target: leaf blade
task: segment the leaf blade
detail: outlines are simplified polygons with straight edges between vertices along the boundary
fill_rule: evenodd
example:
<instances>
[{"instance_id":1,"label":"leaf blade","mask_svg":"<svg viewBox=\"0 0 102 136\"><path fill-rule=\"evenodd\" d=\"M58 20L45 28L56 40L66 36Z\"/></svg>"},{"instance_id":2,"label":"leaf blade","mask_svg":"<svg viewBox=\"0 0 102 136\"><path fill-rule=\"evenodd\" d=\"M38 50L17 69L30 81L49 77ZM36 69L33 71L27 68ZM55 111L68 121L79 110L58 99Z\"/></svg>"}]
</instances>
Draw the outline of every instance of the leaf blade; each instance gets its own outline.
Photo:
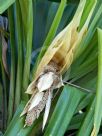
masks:
<instances>
[{"instance_id":1,"label":"leaf blade","mask_svg":"<svg viewBox=\"0 0 102 136\"><path fill-rule=\"evenodd\" d=\"M62 92L57 104L53 114L50 121L47 129L44 135L45 136L50 135L54 135L58 136L60 133L60 136L62 136L65 132L67 128L69 123L70 123L72 117L79 102L82 97L83 97L84 93L80 92L75 88L67 86L65 86Z\"/></svg>"},{"instance_id":2,"label":"leaf blade","mask_svg":"<svg viewBox=\"0 0 102 136\"><path fill-rule=\"evenodd\" d=\"M102 100L102 89L101 91L102 87L102 30L98 28L97 32L98 30L98 80L97 84L96 99L95 111L94 118L94 128L92 134L92 136L96 136L98 134L100 127L102 116L102 110L101 106Z\"/></svg>"}]
</instances>

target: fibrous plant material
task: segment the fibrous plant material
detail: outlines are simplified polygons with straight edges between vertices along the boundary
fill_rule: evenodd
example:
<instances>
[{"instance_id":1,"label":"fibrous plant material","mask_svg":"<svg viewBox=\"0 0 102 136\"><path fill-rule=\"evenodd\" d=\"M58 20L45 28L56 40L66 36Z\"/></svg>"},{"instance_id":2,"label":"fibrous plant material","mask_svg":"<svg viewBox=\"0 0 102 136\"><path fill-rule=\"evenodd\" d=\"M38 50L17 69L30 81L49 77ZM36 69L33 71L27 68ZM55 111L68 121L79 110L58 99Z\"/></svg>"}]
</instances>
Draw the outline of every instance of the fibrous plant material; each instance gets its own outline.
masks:
<instances>
[{"instance_id":1,"label":"fibrous plant material","mask_svg":"<svg viewBox=\"0 0 102 136\"><path fill-rule=\"evenodd\" d=\"M34 120L38 118L42 110L43 110L45 106L45 104L47 108L46 108L45 112L46 116L45 114L44 119L43 129L46 123L47 119L46 117L48 117L49 111L48 109L50 109L49 106L51 105L51 101L53 90L53 89L61 87L63 84L61 75L60 75L58 66L54 62L50 62L44 69L35 82L35 84L33 84L33 89L36 90L31 98L27 104L24 110L21 115L21 116L25 114L26 112L27 114L25 122L25 127L26 125L28 126L33 125L31 124L35 121Z\"/></svg>"},{"instance_id":2,"label":"fibrous plant material","mask_svg":"<svg viewBox=\"0 0 102 136\"><path fill-rule=\"evenodd\" d=\"M25 122L26 125L28 126L32 125L33 121L37 118L39 117L40 113L44 108L46 104L46 102L48 98L48 92L47 90L44 94L43 92L43 95L42 99L37 106L36 106L30 110L31 109L28 110Z\"/></svg>"},{"instance_id":3,"label":"fibrous plant material","mask_svg":"<svg viewBox=\"0 0 102 136\"><path fill-rule=\"evenodd\" d=\"M50 108L49 108L51 104L51 100L52 94L54 89L59 88L63 85L62 78L62 74L65 73L68 68L69 68L73 61L74 55L75 52L78 47L78 46L86 33L87 28L88 30L88 25L95 6L95 4L93 7L90 12L88 17L85 23L80 31L78 31L78 29L81 19L82 14L85 6L86 0L81 0L77 10L72 20L69 24L69 25L64 28L55 38L47 50L38 66L36 71L34 80L28 87L26 93L31 94L32 94L32 96L22 113L21 116L27 113L25 124L26 125L30 126L36 118L38 118L41 111L44 109L45 105L46 105L44 118L43 125L43 129L46 123Z\"/></svg>"}]
</instances>

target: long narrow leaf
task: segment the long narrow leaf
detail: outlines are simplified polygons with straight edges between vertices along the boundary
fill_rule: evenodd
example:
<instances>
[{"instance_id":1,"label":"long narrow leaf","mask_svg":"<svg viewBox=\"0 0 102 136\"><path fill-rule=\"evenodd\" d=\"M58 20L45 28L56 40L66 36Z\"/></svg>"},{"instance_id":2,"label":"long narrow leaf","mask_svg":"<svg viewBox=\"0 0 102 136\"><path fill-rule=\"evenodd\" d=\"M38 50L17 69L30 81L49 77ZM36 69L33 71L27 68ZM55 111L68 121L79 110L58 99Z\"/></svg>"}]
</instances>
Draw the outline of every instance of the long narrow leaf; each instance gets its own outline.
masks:
<instances>
[{"instance_id":1,"label":"long narrow leaf","mask_svg":"<svg viewBox=\"0 0 102 136\"><path fill-rule=\"evenodd\" d=\"M96 99L95 111L94 118L94 128L92 134L92 136L97 136L97 135L99 131L102 118L102 106L101 108L102 100L102 30L100 29L98 29L98 80L97 84Z\"/></svg>"},{"instance_id":2,"label":"long narrow leaf","mask_svg":"<svg viewBox=\"0 0 102 136\"><path fill-rule=\"evenodd\" d=\"M8 7L12 5L15 1L16 0L0 0L0 14L2 14L7 8L8 10Z\"/></svg>"},{"instance_id":3,"label":"long narrow leaf","mask_svg":"<svg viewBox=\"0 0 102 136\"><path fill-rule=\"evenodd\" d=\"M14 108L16 109L20 103L21 98L21 94L22 80L22 74L23 62L22 58L23 60L23 54L22 56L23 50L23 39L22 26L22 22L21 11L19 3L19 1L16 1L16 12L17 18L16 16L17 24L17 31L18 45L18 57L17 72L16 85L15 100L15 104Z\"/></svg>"},{"instance_id":4,"label":"long narrow leaf","mask_svg":"<svg viewBox=\"0 0 102 136\"><path fill-rule=\"evenodd\" d=\"M81 127L77 135L78 136L89 136L91 132L93 124L94 116L93 118L95 104L95 97L94 100L93 100L91 105L87 113L85 118L84 119L83 124L82 122ZM83 134L83 132L84 132L84 133Z\"/></svg>"},{"instance_id":5,"label":"long narrow leaf","mask_svg":"<svg viewBox=\"0 0 102 136\"><path fill-rule=\"evenodd\" d=\"M30 73L30 69L31 57L32 45L33 29L33 5L32 0L21 0L19 1L20 3L22 15L22 17L24 28L24 42L25 40L24 44L25 42L26 52L24 65L23 78L23 82L22 95L22 99L26 100L27 99L28 99L27 95L24 93L26 90L28 86Z\"/></svg>"},{"instance_id":6,"label":"long narrow leaf","mask_svg":"<svg viewBox=\"0 0 102 136\"><path fill-rule=\"evenodd\" d=\"M16 51L15 47L16 49L15 42L15 31L14 16L14 8L12 5L8 10L9 25L10 33L10 39L11 53L11 75L10 79L11 77L10 81L10 85L9 98L8 113L8 124L12 118L13 113L13 109L14 97L15 81L15 66L16 68L15 64L16 66L15 62L16 64L15 59L15 54L16 56L15 49Z\"/></svg>"},{"instance_id":7,"label":"long narrow leaf","mask_svg":"<svg viewBox=\"0 0 102 136\"><path fill-rule=\"evenodd\" d=\"M67 86L65 86L59 99L53 114L50 121L47 129L44 135L44 136L53 135L60 136L58 135L62 136L63 136L63 135L65 132L69 123L70 123L72 117L78 105L80 100L84 95L85 94L81 92L75 88Z\"/></svg>"}]
</instances>

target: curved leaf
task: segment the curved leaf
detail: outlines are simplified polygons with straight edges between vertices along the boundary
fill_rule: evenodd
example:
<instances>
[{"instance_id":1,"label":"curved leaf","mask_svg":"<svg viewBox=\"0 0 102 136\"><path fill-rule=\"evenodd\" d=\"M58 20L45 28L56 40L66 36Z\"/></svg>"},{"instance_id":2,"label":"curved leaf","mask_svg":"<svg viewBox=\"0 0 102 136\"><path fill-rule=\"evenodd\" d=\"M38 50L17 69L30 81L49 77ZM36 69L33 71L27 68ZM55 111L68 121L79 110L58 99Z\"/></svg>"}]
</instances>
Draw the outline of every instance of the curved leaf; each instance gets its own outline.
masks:
<instances>
[{"instance_id":1,"label":"curved leaf","mask_svg":"<svg viewBox=\"0 0 102 136\"><path fill-rule=\"evenodd\" d=\"M0 0L0 14L2 14L7 8L8 10L8 7L12 5L15 1L16 0Z\"/></svg>"},{"instance_id":2,"label":"curved leaf","mask_svg":"<svg viewBox=\"0 0 102 136\"><path fill-rule=\"evenodd\" d=\"M95 111L94 118L94 130L93 128L92 136L97 136L98 133L100 128L102 117L102 106L101 108L102 100L102 29L98 29L98 80L97 84L96 99Z\"/></svg>"}]
</instances>

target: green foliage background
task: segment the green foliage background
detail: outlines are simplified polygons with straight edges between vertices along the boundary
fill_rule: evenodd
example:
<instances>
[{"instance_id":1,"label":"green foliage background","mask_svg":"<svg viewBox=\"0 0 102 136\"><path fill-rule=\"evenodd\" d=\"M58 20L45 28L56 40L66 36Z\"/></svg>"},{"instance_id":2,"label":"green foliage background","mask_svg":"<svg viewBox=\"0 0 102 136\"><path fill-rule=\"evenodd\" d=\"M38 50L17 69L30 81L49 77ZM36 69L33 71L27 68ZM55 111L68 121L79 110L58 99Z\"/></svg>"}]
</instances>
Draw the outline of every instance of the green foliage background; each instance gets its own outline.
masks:
<instances>
[{"instance_id":1,"label":"green foliage background","mask_svg":"<svg viewBox=\"0 0 102 136\"><path fill-rule=\"evenodd\" d=\"M33 80L34 74L38 63L41 59L50 44L54 38L71 20L75 12L79 2L78 0L70 0L66 2L66 0L57 1L49 0L51 1L43 0L0 0L0 12L1 16L7 16L9 24L9 30L2 30L2 27L0 27L0 128L2 133L4 133L4 136L42 136L40 135L49 136L60 136L67 135L86 136L90 136L92 131L95 125L96 131L95 129L96 135L102 135L101 123L102 115L102 109L101 105L102 101L102 0L98 0L88 28L87 32L75 54L73 63L70 68L62 78L69 83L61 88L52 102L49 119L43 133L41 129L43 112L41 115L34 123L31 127L24 128L24 121L25 117L19 117L29 97L28 95L24 93L27 88L29 83ZM85 8L82 17L80 25L79 30L81 29L95 1L93 0L87 0ZM5 38L8 45L8 49L6 53L7 57L7 65L9 76L5 70L2 58L3 53L2 50L3 46L2 37Z\"/></svg>"}]
</instances>

